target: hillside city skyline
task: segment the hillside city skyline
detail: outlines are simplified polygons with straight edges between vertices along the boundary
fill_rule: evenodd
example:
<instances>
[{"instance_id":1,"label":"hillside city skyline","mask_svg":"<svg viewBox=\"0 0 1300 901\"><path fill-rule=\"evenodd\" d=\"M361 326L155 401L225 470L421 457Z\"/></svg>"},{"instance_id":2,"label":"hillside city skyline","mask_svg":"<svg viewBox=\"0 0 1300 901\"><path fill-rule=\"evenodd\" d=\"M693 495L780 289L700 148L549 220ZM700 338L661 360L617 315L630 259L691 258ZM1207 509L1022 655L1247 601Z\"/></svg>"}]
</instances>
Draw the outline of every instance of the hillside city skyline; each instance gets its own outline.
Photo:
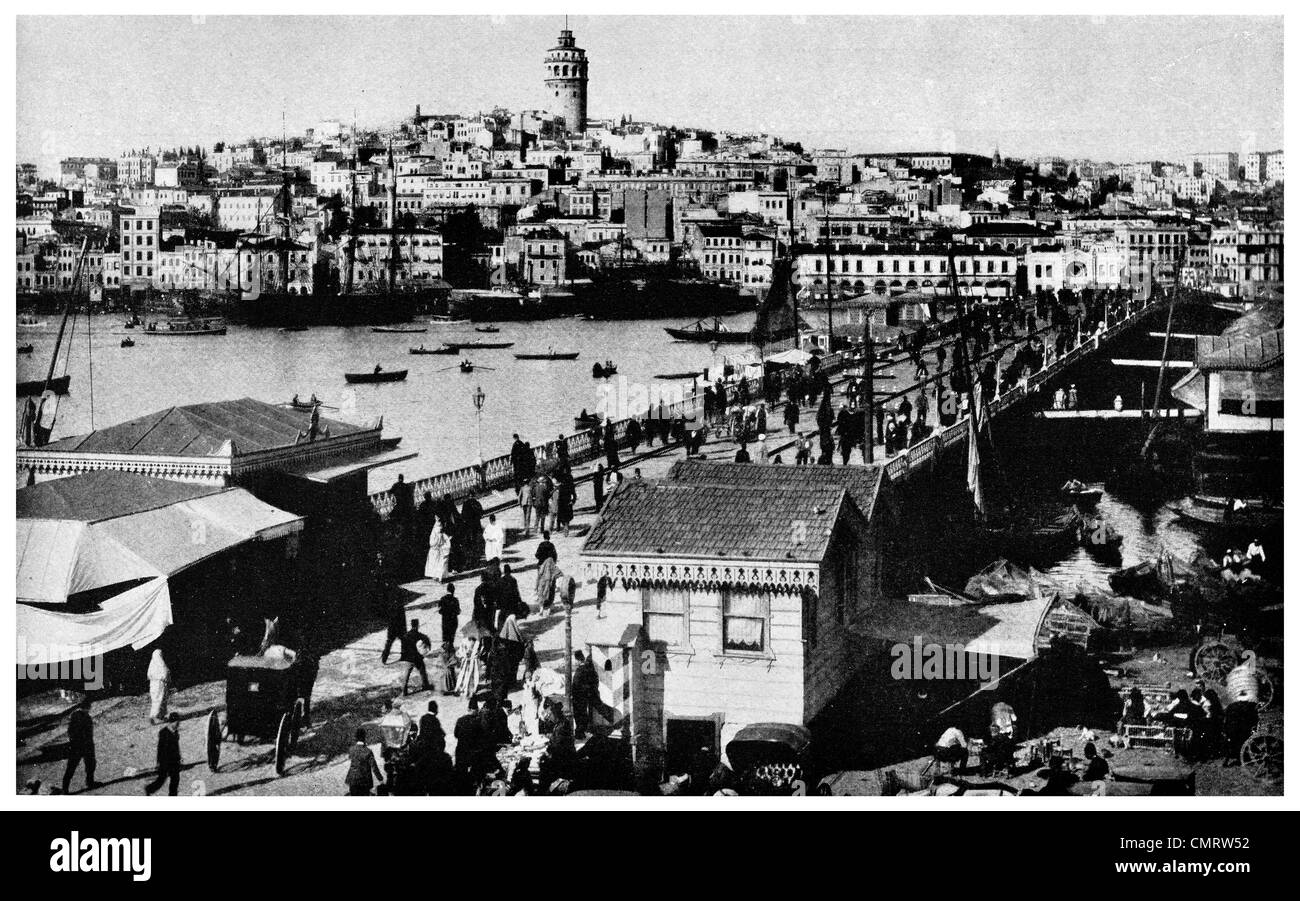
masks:
<instances>
[{"instance_id":1,"label":"hillside city skyline","mask_svg":"<svg viewBox=\"0 0 1300 901\"><path fill-rule=\"evenodd\" d=\"M886 19L835 17L785 19L710 17L708 33L688 32L693 50L679 52L694 17L572 17L570 24L590 58L590 117L634 120L736 133L766 133L811 147L837 147L852 153L909 149L1083 158L1104 161L1166 160L1209 150L1267 150L1282 146L1281 81L1245 79L1232 68L1243 55L1259 62L1255 72L1281 69L1282 20L1257 17L1215 20L1214 39L1204 40L1204 20L1189 18ZM321 119L335 119L367 129L386 127L421 104L426 113L469 114L501 107L513 110L545 108L541 60L563 22L562 16L369 18L348 60L328 56L313 39L345 24L326 17L271 18L254 33L238 17L127 18L23 18L18 19L18 159L35 162L43 175L56 174L59 158L232 141L280 134L300 135ZM35 61L86 28L103 38L125 29L136 41L104 40L98 77L79 72L88 61L72 60L53 71ZM399 59L425 58L428 71L396 79L373 65L375 46ZM918 45L951 47L950 72L940 79L905 48ZM240 35L241 50L212 50L209 58L244 62L217 77L191 58L207 46L228 47L227 32ZM780 80L768 78L765 102L746 86L784 52L793 59ZM1010 28L1025 42L1015 50L985 40ZM440 62L428 48L449 34L456 36ZM1178 68L1190 45L1199 55L1195 70ZM1129 82L1152 90L1115 91L1120 71ZM282 62L285 43L296 48L290 66ZM190 35L200 28L205 44L194 48ZM449 73L472 71L474 77L448 81ZM265 102L242 103L256 89ZM1142 40L1160 28L1167 40ZM819 49L812 58L796 45ZM123 81L138 89L117 91Z\"/></svg>"}]
</instances>

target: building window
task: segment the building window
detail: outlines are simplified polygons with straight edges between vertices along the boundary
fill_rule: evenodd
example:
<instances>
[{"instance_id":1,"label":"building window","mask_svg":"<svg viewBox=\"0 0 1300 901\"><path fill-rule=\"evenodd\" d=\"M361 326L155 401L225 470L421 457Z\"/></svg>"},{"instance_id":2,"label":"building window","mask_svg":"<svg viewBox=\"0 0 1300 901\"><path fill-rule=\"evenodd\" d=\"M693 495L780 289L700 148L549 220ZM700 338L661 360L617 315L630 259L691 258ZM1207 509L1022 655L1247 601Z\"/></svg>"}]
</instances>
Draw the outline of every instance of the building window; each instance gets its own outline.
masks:
<instances>
[{"instance_id":1,"label":"building window","mask_svg":"<svg viewBox=\"0 0 1300 901\"><path fill-rule=\"evenodd\" d=\"M663 641L669 648L681 648L689 646L689 590L678 588L642 588L643 623L651 641Z\"/></svg>"},{"instance_id":2,"label":"building window","mask_svg":"<svg viewBox=\"0 0 1300 901\"><path fill-rule=\"evenodd\" d=\"M766 653L768 649L768 625L770 614L770 595L765 592L743 592L724 589L721 594L722 608L722 644L724 652L751 653Z\"/></svg>"}]
</instances>

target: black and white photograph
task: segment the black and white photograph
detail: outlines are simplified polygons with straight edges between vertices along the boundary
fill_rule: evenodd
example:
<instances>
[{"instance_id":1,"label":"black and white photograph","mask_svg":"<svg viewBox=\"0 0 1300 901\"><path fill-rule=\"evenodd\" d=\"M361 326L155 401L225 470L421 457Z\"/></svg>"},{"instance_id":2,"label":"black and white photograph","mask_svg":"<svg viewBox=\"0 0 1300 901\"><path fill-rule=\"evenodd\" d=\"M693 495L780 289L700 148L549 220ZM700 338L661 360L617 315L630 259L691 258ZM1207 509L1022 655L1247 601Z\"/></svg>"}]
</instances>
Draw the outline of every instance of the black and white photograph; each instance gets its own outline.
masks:
<instances>
[{"instance_id":1,"label":"black and white photograph","mask_svg":"<svg viewBox=\"0 0 1300 901\"><path fill-rule=\"evenodd\" d=\"M1274 805L1284 796L1284 23L1281 13L1194 7L1072 12L777 7L374 8L153 6L25 10L14 19L16 452L13 797L27 809L156 809L324 802L326 811L416 808L575 807L897 806L1097 809L1113 798L1154 809L1175 796Z\"/></svg>"}]
</instances>

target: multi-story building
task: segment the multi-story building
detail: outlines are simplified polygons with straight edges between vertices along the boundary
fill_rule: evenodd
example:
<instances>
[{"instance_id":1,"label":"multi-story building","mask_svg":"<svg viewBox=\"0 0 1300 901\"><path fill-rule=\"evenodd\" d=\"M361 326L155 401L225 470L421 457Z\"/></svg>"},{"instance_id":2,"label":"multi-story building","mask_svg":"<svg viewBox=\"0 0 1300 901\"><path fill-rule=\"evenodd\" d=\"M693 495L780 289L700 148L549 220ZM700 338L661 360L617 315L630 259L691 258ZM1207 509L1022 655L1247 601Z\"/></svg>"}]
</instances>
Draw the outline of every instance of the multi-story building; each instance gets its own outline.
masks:
<instances>
[{"instance_id":1,"label":"multi-story building","mask_svg":"<svg viewBox=\"0 0 1300 901\"><path fill-rule=\"evenodd\" d=\"M134 151L119 157L117 165L118 180L126 184L153 184L157 160L154 155L145 151Z\"/></svg>"},{"instance_id":2,"label":"multi-story building","mask_svg":"<svg viewBox=\"0 0 1300 901\"><path fill-rule=\"evenodd\" d=\"M282 188L271 186L255 186L241 188L225 189L215 192L213 196L216 223L219 228L241 232L252 232L270 235L278 233L280 228L277 218L282 202L280 195Z\"/></svg>"},{"instance_id":3,"label":"multi-story building","mask_svg":"<svg viewBox=\"0 0 1300 901\"><path fill-rule=\"evenodd\" d=\"M1245 223L1237 223L1212 229L1210 236L1210 286L1224 295L1251 298L1280 291L1283 284L1283 228L1280 222L1262 226Z\"/></svg>"},{"instance_id":4,"label":"multi-story building","mask_svg":"<svg viewBox=\"0 0 1300 901\"><path fill-rule=\"evenodd\" d=\"M1124 287L1130 289L1139 297L1146 297L1158 286L1171 286L1175 283L1177 270L1183 259L1189 230L1184 226L1140 220L1120 220L1113 232L1127 258Z\"/></svg>"},{"instance_id":5,"label":"multi-story building","mask_svg":"<svg viewBox=\"0 0 1300 901\"><path fill-rule=\"evenodd\" d=\"M396 286L418 286L443 277L443 236L436 230L421 228L401 229L397 234L397 253L395 280ZM385 284L389 278L391 235L388 229L359 229L354 232L353 284L358 289ZM346 264L346 246L339 245L338 268L344 279Z\"/></svg>"},{"instance_id":6,"label":"multi-story building","mask_svg":"<svg viewBox=\"0 0 1300 901\"><path fill-rule=\"evenodd\" d=\"M1080 291L1086 288L1118 288L1124 285L1127 256L1116 241L1094 243L1085 247L1068 247L1063 244L1047 244L1032 247L1024 251L1024 267L1026 274L1026 287L1032 294L1042 290L1058 292L1064 289Z\"/></svg>"},{"instance_id":7,"label":"multi-story building","mask_svg":"<svg viewBox=\"0 0 1300 901\"><path fill-rule=\"evenodd\" d=\"M750 228L744 230L742 248L743 269L741 279L741 292L745 294L763 295L771 284L777 244L774 236L762 230Z\"/></svg>"},{"instance_id":8,"label":"multi-story building","mask_svg":"<svg viewBox=\"0 0 1300 901\"><path fill-rule=\"evenodd\" d=\"M506 236L503 248L503 262L517 279L534 286L555 286L567 282L567 243L563 235L552 228L531 230L525 234L515 233Z\"/></svg>"},{"instance_id":9,"label":"multi-story building","mask_svg":"<svg viewBox=\"0 0 1300 901\"><path fill-rule=\"evenodd\" d=\"M916 291L926 294L950 292L948 248L914 243L906 245L816 245L796 244L796 282L812 296L825 296L828 283L834 294L857 295L869 292L888 294ZM957 289L963 294L994 297L1009 296L1014 290L1019 256L1014 250L998 249L982 245L966 245L955 252Z\"/></svg>"},{"instance_id":10,"label":"multi-story building","mask_svg":"<svg viewBox=\"0 0 1300 901\"><path fill-rule=\"evenodd\" d=\"M155 167L153 183L160 187L188 187L201 183L202 165L197 161L188 159L162 162Z\"/></svg>"},{"instance_id":11,"label":"multi-story building","mask_svg":"<svg viewBox=\"0 0 1300 901\"><path fill-rule=\"evenodd\" d=\"M1184 164L1189 174L1195 177L1208 176L1224 181L1236 181L1239 176L1239 155L1235 152L1206 152L1191 154L1184 160Z\"/></svg>"},{"instance_id":12,"label":"multi-story building","mask_svg":"<svg viewBox=\"0 0 1300 901\"><path fill-rule=\"evenodd\" d=\"M624 219L629 237L634 240L649 239L672 239L673 199L669 192L661 190L642 190L627 191L623 195Z\"/></svg>"},{"instance_id":13,"label":"multi-story building","mask_svg":"<svg viewBox=\"0 0 1300 901\"><path fill-rule=\"evenodd\" d=\"M723 222L691 225L686 230L686 238L691 253L705 278L727 283L741 284L746 270L744 253L745 239L743 227L739 224Z\"/></svg>"},{"instance_id":14,"label":"multi-story building","mask_svg":"<svg viewBox=\"0 0 1300 901\"><path fill-rule=\"evenodd\" d=\"M160 213L157 209L137 208L131 212L123 212L120 218L120 246L122 257L122 285L133 289L142 289L153 284L158 267L158 257L161 247Z\"/></svg>"}]
</instances>

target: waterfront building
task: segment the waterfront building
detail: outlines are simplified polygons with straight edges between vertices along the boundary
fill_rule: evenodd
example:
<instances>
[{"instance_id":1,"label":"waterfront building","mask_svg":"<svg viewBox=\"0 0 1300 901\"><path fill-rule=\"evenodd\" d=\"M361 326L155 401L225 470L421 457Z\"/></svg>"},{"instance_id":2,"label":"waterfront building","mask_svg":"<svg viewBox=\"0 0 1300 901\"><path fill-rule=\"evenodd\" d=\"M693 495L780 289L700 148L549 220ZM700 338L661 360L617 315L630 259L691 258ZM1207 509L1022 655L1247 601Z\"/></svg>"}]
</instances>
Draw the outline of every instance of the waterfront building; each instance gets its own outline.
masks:
<instances>
[{"instance_id":1,"label":"waterfront building","mask_svg":"<svg viewBox=\"0 0 1300 901\"><path fill-rule=\"evenodd\" d=\"M430 284L443 277L443 239L439 231L423 228L398 230L398 261L396 271L396 281L399 286L419 287L423 284ZM392 235L387 228L354 229L354 285L360 289L386 284L389 278L390 250ZM340 272L345 271L346 259L344 246L340 244L337 265Z\"/></svg>"},{"instance_id":2,"label":"waterfront building","mask_svg":"<svg viewBox=\"0 0 1300 901\"><path fill-rule=\"evenodd\" d=\"M1252 299L1262 295L1270 295L1281 290L1284 277L1283 226L1281 222L1261 225L1245 222L1213 227L1210 234L1210 287L1225 295Z\"/></svg>"},{"instance_id":3,"label":"waterfront building","mask_svg":"<svg viewBox=\"0 0 1300 901\"><path fill-rule=\"evenodd\" d=\"M915 290L927 295L950 292L948 251L946 247L915 243L906 245L856 245L838 244L827 246L800 244L795 246L796 283L812 296L825 295L827 283L838 294L859 295L869 291L879 294L898 294ZM1019 255L1013 250L997 249L981 245L958 248L956 255L957 288L961 293L977 297L1008 297L1014 290Z\"/></svg>"},{"instance_id":4,"label":"waterfront building","mask_svg":"<svg viewBox=\"0 0 1300 901\"><path fill-rule=\"evenodd\" d=\"M634 757L645 774L681 752L683 742L720 748L743 726L757 721L812 725L860 666L853 632L866 624L887 590L884 566L892 514L883 467L794 467L682 461L660 482L627 482L611 497L580 552L587 580L608 579L606 603L611 628L643 629L656 663L633 673L642 702L636 712Z\"/></svg>"},{"instance_id":5,"label":"waterfront building","mask_svg":"<svg viewBox=\"0 0 1300 901\"><path fill-rule=\"evenodd\" d=\"M160 211L154 208L138 208L129 213L123 212L120 218L120 245L122 257L122 275L123 285L134 290L142 290L154 283L158 262L157 255L161 248Z\"/></svg>"}]
</instances>

